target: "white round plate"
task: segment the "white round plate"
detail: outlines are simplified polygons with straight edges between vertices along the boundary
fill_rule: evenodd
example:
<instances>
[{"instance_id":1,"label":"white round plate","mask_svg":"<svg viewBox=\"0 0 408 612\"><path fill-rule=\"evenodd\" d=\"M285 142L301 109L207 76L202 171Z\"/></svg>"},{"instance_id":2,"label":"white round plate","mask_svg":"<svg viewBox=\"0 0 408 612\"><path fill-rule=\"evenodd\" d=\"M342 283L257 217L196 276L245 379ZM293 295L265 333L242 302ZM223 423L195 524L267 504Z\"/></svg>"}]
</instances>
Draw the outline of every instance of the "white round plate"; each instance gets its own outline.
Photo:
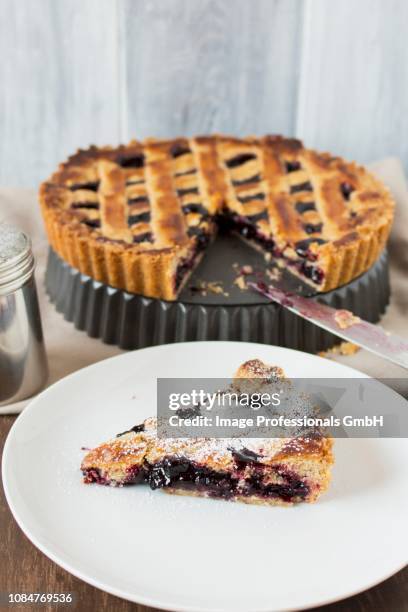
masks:
<instances>
[{"instance_id":1,"label":"white round plate","mask_svg":"<svg viewBox=\"0 0 408 612\"><path fill-rule=\"evenodd\" d=\"M267 611L303 609L341 599L373 586L402 568L407 562L408 489L407 484L408 447L404 439L338 439L335 444L336 461L331 488L317 503L286 507L264 507L207 499L172 496L143 486L115 488L83 484L79 467L84 453L80 447L92 447L156 413L155 396L156 377L230 377L241 362L254 357L282 366L290 377L362 377L361 373L328 360L284 348L240 342L199 342L160 346L128 353L83 369L58 382L32 401L13 426L5 446L3 458L3 480L8 503L20 527L36 546L59 565L90 584L125 599L168 610L189 611Z\"/></svg>"}]
</instances>

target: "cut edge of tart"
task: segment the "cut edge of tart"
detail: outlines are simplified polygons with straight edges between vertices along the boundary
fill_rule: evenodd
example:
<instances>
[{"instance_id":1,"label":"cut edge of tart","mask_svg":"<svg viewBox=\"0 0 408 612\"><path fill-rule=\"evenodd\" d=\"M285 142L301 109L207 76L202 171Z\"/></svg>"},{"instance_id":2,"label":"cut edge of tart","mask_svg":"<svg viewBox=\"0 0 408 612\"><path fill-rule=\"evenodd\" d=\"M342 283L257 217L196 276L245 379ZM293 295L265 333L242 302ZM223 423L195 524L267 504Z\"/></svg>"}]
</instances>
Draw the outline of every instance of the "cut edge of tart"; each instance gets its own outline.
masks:
<instances>
[{"instance_id":1,"label":"cut edge of tart","mask_svg":"<svg viewBox=\"0 0 408 612\"><path fill-rule=\"evenodd\" d=\"M169 493L245 502L250 504L287 505L302 502L314 502L329 486L333 456L333 440L319 431L313 431L306 436L287 438L246 438L242 439L208 438L158 438L156 434L157 420L151 417L142 423L88 452L81 465L85 483L95 483L113 486L146 483L153 489L161 489ZM284 378L284 373L280 368L267 365L255 358L241 365L234 380L234 384L241 385L244 378Z\"/></svg>"},{"instance_id":2,"label":"cut edge of tart","mask_svg":"<svg viewBox=\"0 0 408 612\"><path fill-rule=\"evenodd\" d=\"M72 156L41 186L39 197L49 241L55 252L71 265L100 282L134 293L171 300L176 298L221 224L320 292L325 292L347 283L369 269L384 249L393 219L394 201L385 186L364 168L340 158L306 149L300 141L276 136L237 138L215 135L167 140L150 139L116 147L91 147Z\"/></svg>"}]
</instances>

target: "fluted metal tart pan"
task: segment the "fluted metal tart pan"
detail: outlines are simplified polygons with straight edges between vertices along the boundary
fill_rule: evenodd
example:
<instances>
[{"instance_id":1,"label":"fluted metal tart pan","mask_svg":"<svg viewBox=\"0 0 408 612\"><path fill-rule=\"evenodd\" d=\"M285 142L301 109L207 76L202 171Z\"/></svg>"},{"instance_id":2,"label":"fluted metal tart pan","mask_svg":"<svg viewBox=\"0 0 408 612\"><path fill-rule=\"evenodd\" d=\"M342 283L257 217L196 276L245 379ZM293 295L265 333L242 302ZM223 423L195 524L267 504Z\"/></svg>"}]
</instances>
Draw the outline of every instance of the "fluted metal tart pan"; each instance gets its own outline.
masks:
<instances>
[{"instance_id":1,"label":"fluted metal tart pan","mask_svg":"<svg viewBox=\"0 0 408 612\"><path fill-rule=\"evenodd\" d=\"M183 290L177 301L171 302L134 294L102 284L74 269L50 249L46 275L46 289L57 310L78 329L84 331L90 336L125 349L133 349L168 343L201 340L235 340L274 344L311 352L326 350L341 340L251 291L243 291L234 284L237 266L250 265L259 272L265 269L264 257L233 236L220 236L211 247ZM376 263L365 273L348 284L326 293L313 297L333 307L349 309L369 322L378 321L388 305L390 293L387 256L385 251ZM203 282L221 281L224 291L221 295L193 290Z\"/></svg>"}]
</instances>

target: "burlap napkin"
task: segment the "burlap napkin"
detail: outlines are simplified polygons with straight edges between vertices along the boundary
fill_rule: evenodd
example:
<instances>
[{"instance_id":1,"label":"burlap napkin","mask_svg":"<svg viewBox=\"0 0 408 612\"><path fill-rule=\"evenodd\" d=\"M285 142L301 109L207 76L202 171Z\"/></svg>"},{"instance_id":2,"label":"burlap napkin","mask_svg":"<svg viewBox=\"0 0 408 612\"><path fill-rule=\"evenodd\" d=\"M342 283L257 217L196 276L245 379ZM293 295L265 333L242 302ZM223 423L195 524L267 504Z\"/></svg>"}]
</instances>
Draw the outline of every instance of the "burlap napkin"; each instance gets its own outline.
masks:
<instances>
[{"instance_id":1,"label":"burlap napkin","mask_svg":"<svg viewBox=\"0 0 408 612\"><path fill-rule=\"evenodd\" d=\"M19 226L31 237L36 261L36 276L47 351L50 369L49 385L74 371L96 362L123 352L116 347L107 345L97 339L91 339L83 332L78 331L57 312L45 294L44 285L44 276L48 246L39 212L35 190L3 188L0 192L0 222L5 221ZM408 193L402 165L398 159L390 158L372 164L371 168L391 189L397 201L397 214L390 243L392 298L391 303L381 323L388 330L408 337L407 319L408 306ZM407 378L407 372L366 351L362 350L353 355L332 357L337 361L342 362L376 378ZM19 413L29 402L23 401L11 405L0 407L0 414Z\"/></svg>"}]
</instances>

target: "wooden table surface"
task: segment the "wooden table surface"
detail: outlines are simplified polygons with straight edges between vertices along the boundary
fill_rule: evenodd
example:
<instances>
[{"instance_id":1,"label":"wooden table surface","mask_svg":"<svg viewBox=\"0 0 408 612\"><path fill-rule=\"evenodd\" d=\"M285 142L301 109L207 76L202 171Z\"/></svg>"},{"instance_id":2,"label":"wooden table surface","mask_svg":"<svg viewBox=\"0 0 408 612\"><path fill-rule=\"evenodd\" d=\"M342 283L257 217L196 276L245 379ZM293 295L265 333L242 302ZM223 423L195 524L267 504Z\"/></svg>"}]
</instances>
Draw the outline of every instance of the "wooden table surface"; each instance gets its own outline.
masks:
<instances>
[{"instance_id":1,"label":"wooden table surface","mask_svg":"<svg viewBox=\"0 0 408 612\"><path fill-rule=\"evenodd\" d=\"M35 548L23 534L16 524L9 510L1 486L0 491L0 592L74 593L76 603L64 609L81 611L96 610L100 612L153 612L152 608L130 603L105 593L77 579L51 561ZM361 594L335 604L318 608L319 611L341 612L366 611L403 612L408 611L408 567L383 583ZM16 417L0 416L0 449L2 450L6 436ZM14 606L7 609L30 610L31 606ZM43 610L52 610L57 607L45 605L34 608Z\"/></svg>"}]
</instances>

